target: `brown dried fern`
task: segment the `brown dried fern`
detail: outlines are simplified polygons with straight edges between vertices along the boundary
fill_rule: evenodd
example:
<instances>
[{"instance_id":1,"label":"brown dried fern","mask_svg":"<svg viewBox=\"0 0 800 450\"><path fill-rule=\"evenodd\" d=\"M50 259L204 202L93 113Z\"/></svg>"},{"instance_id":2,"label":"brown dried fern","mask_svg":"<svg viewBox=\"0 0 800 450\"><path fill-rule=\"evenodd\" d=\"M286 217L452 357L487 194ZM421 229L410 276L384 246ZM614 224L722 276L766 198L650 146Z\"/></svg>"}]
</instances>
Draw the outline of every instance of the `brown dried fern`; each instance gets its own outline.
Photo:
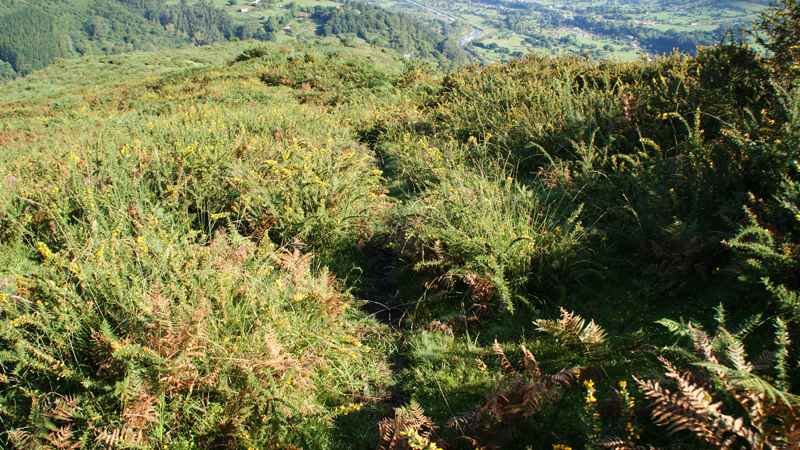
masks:
<instances>
[{"instance_id":1,"label":"brown dried fern","mask_svg":"<svg viewBox=\"0 0 800 450\"><path fill-rule=\"evenodd\" d=\"M413 448L409 439L412 437L418 437L429 442L433 442L433 435L435 431L435 427L432 421L426 416L424 411L420 405L416 402L412 401L407 406L395 409L395 414L393 418L386 418L380 421L378 425L380 438L378 450L412 450Z\"/></svg>"},{"instance_id":2,"label":"brown dried fern","mask_svg":"<svg viewBox=\"0 0 800 450\"><path fill-rule=\"evenodd\" d=\"M561 317L557 320L550 320L540 319L535 321L537 330L551 335L562 342L570 344L579 344L585 346L588 350L601 345L607 340L607 335L604 329L592 320L587 321L579 315L561 308Z\"/></svg>"},{"instance_id":3,"label":"brown dried fern","mask_svg":"<svg viewBox=\"0 0 800 450\"><path fill-rule=\"evenodd\" d=\"M733 368L721 364L721 354L714 347L712 338L699 328L689 327L693 346L703 360L698 366L705 368L714 377L725 394L736 400L746 414L739 417L723 412L723 401L714 399L713 393L703 384L695 380L689 371L680 372L670 361L660 358L666 377L676 386L672 389L663 387L658 381L636 379L645 396L651 401L651 416L657 425L665 427L671 433L686 431L707 443L721 449L745 447L757 450L766 449L800 449L800 419L796 405L765 395L763 385L753 389L746 381L749 377L759 380L754 374L741 342L723 330L723 339L727 344L722 352ZM730 374L736 374L736 380Z\"/></svg>"},{"instance_id":4,"label":"brown dried fern","mask_svg":"<svg viewBox=\"0 0 800 450\"><path fill-rule=\"evenodd\" d=\"M73 450L81 448L81 443L74 439L72 428L68 425L59 428L49 433L46 439L49 445L58 450Z\"/></svg>"},{"instance_id":5,"label":"brown dried fern","mask_svg":"<svg viewBox=\"0 0 800 450\"><path fill-rule=\"evenodd\" d=\"M482 441L491 440L491 436L504 424L509 424L517 420L531 416L560 397L562 388L573 384L581 372L578 368L564 369L554 374L543 374L534 356L524 345L520 346L522 354L521 370L514 366L499 343L495 342L492 347L506 376L500 383L495 391L487 397L479 407L467 414L451 419L449 425L465 434L467 440L476 445Z\"/></svg>"}]
</instances>

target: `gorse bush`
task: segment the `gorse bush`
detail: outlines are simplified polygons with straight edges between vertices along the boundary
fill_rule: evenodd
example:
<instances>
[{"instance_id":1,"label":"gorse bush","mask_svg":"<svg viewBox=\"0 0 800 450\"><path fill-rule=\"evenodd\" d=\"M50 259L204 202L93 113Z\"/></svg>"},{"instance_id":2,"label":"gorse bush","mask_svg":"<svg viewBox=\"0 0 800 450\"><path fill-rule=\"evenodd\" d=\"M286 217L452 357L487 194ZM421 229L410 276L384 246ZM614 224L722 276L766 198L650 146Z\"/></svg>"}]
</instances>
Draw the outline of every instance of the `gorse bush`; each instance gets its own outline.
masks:
<instances>
[{"instance_id":1,"label":"gorse bush","mask_svg":"<svg viewBox=\"0 0 800 450\"><path fill-rule=\"evenodd\" d=\"M619 92L610 79L600 80L591 88L579 88L579 84L584 82L581 71L592 70L591 63L568 59L556 61L531 56L502 66L493 66L455 73L446 78L430 109L433 130L437 135L452 137L466 144L471 138L488 143L485 159L508 160L512 166L522 164L527 167L543 164L540 148L545 148L554 155L568 149L572 141L587 137L595 128L607 129L622 112L622 105L619 101ZM607 76L598 68L598 75Z\"/></svg>"},{"instance_id":2,"label":"gorse bush","mask_svg":"<svg viewBox=\"0 0 800 450\"><path fill-rule=\"evenodd\" d=\"M36 245L43 263L39 273L4 280L2 311L3 416L8 438L15 446L80 445L88 447L165 445L170 447L237 446L326 445L310 429L324 430L331 418L328 408L358 398L373 397L385 374L379 352L362 342L379 329L363 320L330 274L310 269L310 256L259 248L245 238L220 232L206 245L157 214L144 216L153 225L144 225L135 237L101 225L94 239L56 253L41 242Z\"/></svg>"},{"instance_id":3,"label":"gorse bush","mask_svg":"<svg viewBox=\"0 0 800 450\"><path fill-rule=\"evenodd\" d=\"M404 233L410 251L414 253L418 270L434 270L440 275L439 283L446 285L457 281L466 285L474 299L482 303L499 300L507 310L513 311L517 304L529 301L521 295L524 287L542 287L562 274L568 272L576 262L584 232L580 222L580 206L565 214L562 210L571 206L519 184L510 178L502 181L467 172L454 172L410 204L402 220L407 224Z\"/></svg>"},{"instance_id":4,"label":"gorse bush","mask_svg":"<svg viewBox=\"0 0 800 450\"><path fill-rule=\"evenodd\" d=\"M51 123L62 133L2 162L0 200L0 253L7 264L0 275L0 416L3 445L16 447L237 448L335 447L334 421L382 397L388 381L385 330L361 312L346 286L318 262L345 263L360 241L371 238L388 203L374 159L338 121L319 120L318 106L298 104L292 94L263 84L256 73L232 78L224 69L216 73L192 71L120 89L117 102L99 101L90 93L69 113L81 120ZM256 103L275 96L282 104ZM218 98L220 102L198 101L199 97ZM202 82L202 91L185 88Z\"/></svg>"},{"instance_id":5,"label":"gorse bush","mask_svg":"<svg viewBox=\"0 0 800 450\"><path fill-rule=\"evenodd\" d=\"M68 61L0 88L0 447L7 448L476 448L793 448L798 440L798 207L798 95L781 61L737 43L630 63L530 56L507 64L465 68L446 74L422 65L402 63L393 53L320 45L213 46L201 51ZM358 19L326 10L331 26ZM720 300L741 328L727 329ZM714 319L716 333L702 331Z\"/></svg>"},{"instance_id":6,"label":"gorse bush","mask_svg":"<svg viewBox=\"0 0 800 450\"><path fill-rule=\"evenodd\" d=\"M584 222L593 224L596 234L619 251L634 252L646 260L654 273L683 279L687 273L704 277L723 262L725 251L719 243L732 231L750 191L772 196L780 182L779 169L789 155L780 141L781 131L775 124L787 120L786 96L771 79L767 65L753 50L735 43L702 50L695 58L674 54L648 63L602 63L571 59L550 59L532 56L509 64L469 69L449 75L418 111L387 127L379 147L390 170L408 194L415 195L440 182L448 172L464 169L494 174L500 179L510 175L532 189L544 186L555 195L567 196L585 205Z\"/></svg>"},{"instance_id":7,"label":"gorse bush","mask_svg":"<svg viewBox=\"0 0 800 450\"><path fill-rule=\"evenodd\" d=\"M372 97L387 91L391 86L392 77L370 65L363 64L359 61L341 57L340 53L334 52L326 55L313 52L307 52L303 54L289 55L283 63L264 72L260 77L266 85L290 87L297 90L298 97L302 102L310 101L332 105L348 102L360 101L361 96Z\"/></svg>"},{"instance_id":8,"label":"gorse bush","mask_svg":"<svg viewBox=\"0 0 800 450\"><path fill-rule=\"evenodd\" d=\"M771 59L772 64L779 74L786 77L785 81L796 80L800 72L800 20L800 4L795 0L779 0L762 14L758 26L758 30L762 35L757 36L759 42L772 52Z\"/></svg>"}]
</instances>

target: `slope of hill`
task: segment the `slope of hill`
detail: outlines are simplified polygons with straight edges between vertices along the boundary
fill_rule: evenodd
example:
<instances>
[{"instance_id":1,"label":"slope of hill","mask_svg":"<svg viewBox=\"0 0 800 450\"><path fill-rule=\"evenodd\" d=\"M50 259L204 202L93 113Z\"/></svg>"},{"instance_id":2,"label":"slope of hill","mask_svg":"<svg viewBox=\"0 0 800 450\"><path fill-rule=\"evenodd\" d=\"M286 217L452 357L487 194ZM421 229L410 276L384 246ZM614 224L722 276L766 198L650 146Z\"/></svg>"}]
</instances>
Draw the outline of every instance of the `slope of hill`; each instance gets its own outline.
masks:
<instances>
[{"instance_id":1,"label":"slope of hill","mask_svg":"<svg viewBox=\"0 0 800 450\"><path fill-rule=\"evenodd\" d=\"M191 4L183 2L174 6L166 6L156 1L112 0L89 1L77 0L56 0L48 2L32 2L21 0L8 0L0 8L0 56L15 72L23 75L48 65L58 58L97 53L116 53L135 50L152 50L189 43L206 43L224 39L233 35L233 27L226 15L220 11L202 2Z\"/></svg>"},{"instance_id":2,"label":"slope of hill","mask_svg":"<svg viewBox=\"0 0 800 450\"><path fill-rule=\"evenodd\" d=\"M440 449L445 448L792 448L800 434L800 356L797 351L800 322L800 71L795 10L773 15L771 47L781 58L766 58L747 46L730 44L630 63L540 56L450 72L373 47L327 44L222 42L203 47L64 60L0 87L0 448Z\"/></svg>"},{"instance_id":3,"label":"slope of hill","mask_svg":"<svg viewBox=\"0 0 800 450\"><path fill-rule=\"evenodd\" d=\"M770 2L761 0L747 1L688 1L676 0L610 1L508 0L465 1L411 0L381 0L376 2L390 8L448 21L463 31L467 48L476 58L486 61L506 60L532 51L547 54L579 54L598 58L633 59L648 55L668 53L675 49L692 53L698 45L711 45L719 43L730 30L738 37L739 29L747 27Z\"/></svg>"},{"instance_id":4,"label":"slope of hill","mask_svg":"<svg viewBox=\"0 0 800 450\"><path fill-rule=\"evenodd\" d=\"M331 2L311 2L304 6L291 2L255 2L248 6L231 9L231 5L217 5L207 0L183 0L176 2L161 0L55 0L51 2L30 2L26 0L9 0L0 7L0 80L13 78L47 66L59 58L96 54L117 54L122 52L207 44L228 40L253 39L265 41L282 40L317 41L329 36L349 41L349 45L368 45L401 51L410 57L427 58L444 65L463 64L467 56L451 39L443 24L359 3L343 2L334 8Z\"/></svg>"},{"instance_id":5,"label":"slope of hill","mask_svg":"<svg viewBox=\"0 0 800 450\"><path fill-rule=\"evenodd\" d=\"M426 57L444 66L458 66L469 60L486 61L505 60L531 52L583 54L599 58L633 59L649 54L669 53L674 49L693 53L698 46L718 43L730 32L739 37L741 27L748 25L764 7L764 2L676 2L660 0L598 4L594 2L575 2L565 5L558 2L450 2L391 0L375 2L312 0L302 2L269 0L259 1L211 0L55 0L51 2L30 2L26 0L6 0L0 7L0 80L12 78L46 66L58 58L89 54L115 54L121 52L206 44L223 40L318 41L333 37L349 45L368 45L389 48L417 58Z\"/></svg>"}]
</instances>

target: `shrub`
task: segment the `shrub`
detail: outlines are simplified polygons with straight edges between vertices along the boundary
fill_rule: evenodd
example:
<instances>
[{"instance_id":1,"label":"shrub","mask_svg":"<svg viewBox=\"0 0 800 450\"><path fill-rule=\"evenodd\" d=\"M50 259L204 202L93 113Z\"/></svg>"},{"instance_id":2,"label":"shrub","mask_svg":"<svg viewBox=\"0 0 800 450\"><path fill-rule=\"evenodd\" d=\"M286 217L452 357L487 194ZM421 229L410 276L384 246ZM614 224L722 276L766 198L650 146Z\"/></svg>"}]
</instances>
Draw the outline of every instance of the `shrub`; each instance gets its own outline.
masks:
<instances>
[{"instance_id":1,"label":"shrub","mask_svg":"<svg viewBox=\"0 0 800 450\"><path fill-rule=\"evenodd\" d=\"M468 172L453 172L438 185L424 192L419 199L411 203L402 216L405 240L409 243L418 270L432 270L439 275L442 286L457 280L469 287L472 297L481 302L499 300L508 311L513 311L518 304L526 302L524 287L542 288L573 268L585 232L579 221L580 208L569 211L568 206L542 192L527 188L511 179L499 180Z\"/></svg>"},{"instance_id":2,"label":"shrub","mask_svg":"<svg viewBox=\"0 0 800 450\"><path fill-rule=\"evenodd\" d=\"M266 47L253 47L245 50L237 56L234 60L234 62L244 62L249 60L262 58L269 55L273 54L273 51Z\"/></svg>"},{"instance_id":3,"label":"shrub","mask_svg":"<svg viewBox=\"0 0 800 450\"><path fill-rule=\"evenodd\" d=\"M388 371L377 348L365 344L378 329L360 314L329 272L311 270L309 256L260 248L236 234L218 233L210 243L196 242L195 236L164 220L163 225L146 226L135 236L111 230L81 244L56 252L43 243L36 244L43 263L39 273L5 278L0 296L0 364L3 387L0 414L7 433L1 438L15 445L82 445L88 448L166 446L172 448L221 446L272 448L291 444L325 448L325 430L330 427L331 406L376 396Z\"/></svg>"},{"instance_id":4,"label":"shrub","mask_svg":"<svg viewBox=\"0 0 800 450\"><path fill-rule=\"evenodd\" d=\"M781 75L787 76L787 81L797 78L800 73L800 30L800 3L796 0L780 0L762 14L756 28L767 36L759 36L759 43L771 51L771 62Z\"/></svg>"}]
</instances>

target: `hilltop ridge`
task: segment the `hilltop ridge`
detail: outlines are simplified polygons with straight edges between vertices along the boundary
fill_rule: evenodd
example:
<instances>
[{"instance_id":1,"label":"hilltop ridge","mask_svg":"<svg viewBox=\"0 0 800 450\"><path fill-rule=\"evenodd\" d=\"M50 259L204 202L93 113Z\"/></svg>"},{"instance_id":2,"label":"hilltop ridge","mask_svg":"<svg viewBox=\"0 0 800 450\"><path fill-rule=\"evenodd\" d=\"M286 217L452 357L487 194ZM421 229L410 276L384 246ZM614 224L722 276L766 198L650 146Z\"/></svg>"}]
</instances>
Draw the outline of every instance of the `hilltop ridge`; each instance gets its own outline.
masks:
<instances>
[{"instance_id":1,"label":"hilltop ridge","mask_svg":"<svg viewBox=\"0 0 800 450\"><path fill-rule=\"evenodd\" d=\"M646 60L622 61L532 54L512 61L450 69L406 57L403 51L331 40L308 42L218 42L206 46L64 59L0 86L0 448L473 449L794 448L799 434L800 218L800 52L798 3L788 0L763 17L764 52L733 41L700 49L696 55L674 53Z\"/></svg>"}]
</instances>

